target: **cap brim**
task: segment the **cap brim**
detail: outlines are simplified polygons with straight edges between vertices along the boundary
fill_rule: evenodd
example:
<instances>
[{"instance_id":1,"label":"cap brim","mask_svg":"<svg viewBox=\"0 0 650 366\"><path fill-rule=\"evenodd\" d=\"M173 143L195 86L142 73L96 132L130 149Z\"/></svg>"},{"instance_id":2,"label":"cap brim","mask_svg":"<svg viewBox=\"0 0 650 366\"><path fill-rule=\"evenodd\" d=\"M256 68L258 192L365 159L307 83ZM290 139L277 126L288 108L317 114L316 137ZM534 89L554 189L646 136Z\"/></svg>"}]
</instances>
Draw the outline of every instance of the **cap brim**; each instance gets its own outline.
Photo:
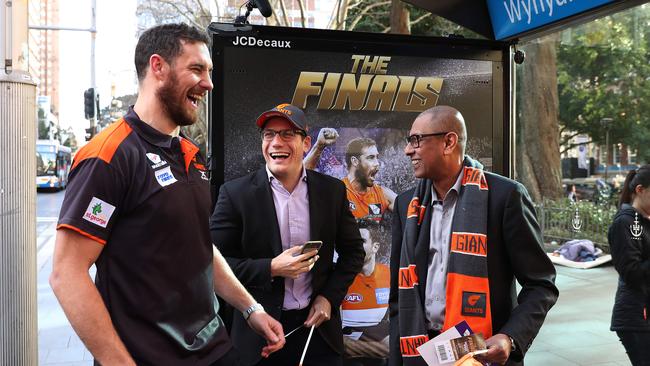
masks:
<instances>
[{"instance_id":1,"label":"cap brim","mask_svg":"<svg viewBox=\"0 0 650 366\"><path fill-rule=\"evenodd\" d=\"M273 117L277 117L285 119L295 127L301 130L305 130L303 128L298 125L288 116L284 113L277 111L268 111L263 113L257 118L256 124L259 128L263 128L264 124L271 118Z\"/></svg>"}]
</instances>

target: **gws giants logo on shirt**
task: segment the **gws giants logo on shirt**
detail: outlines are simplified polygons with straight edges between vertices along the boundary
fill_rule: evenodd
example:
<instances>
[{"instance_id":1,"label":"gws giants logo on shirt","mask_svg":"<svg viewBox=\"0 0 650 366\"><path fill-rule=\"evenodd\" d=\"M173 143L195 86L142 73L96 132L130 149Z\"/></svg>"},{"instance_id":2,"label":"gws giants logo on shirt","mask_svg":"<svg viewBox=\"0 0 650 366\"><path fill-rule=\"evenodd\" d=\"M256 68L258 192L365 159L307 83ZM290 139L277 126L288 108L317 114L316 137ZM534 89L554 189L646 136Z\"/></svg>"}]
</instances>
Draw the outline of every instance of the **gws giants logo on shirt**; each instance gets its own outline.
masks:
<instances>
[{"instance_id":1,"label":"gws giants logo on shirt","mask_svg":"<svg viewBox=\"0 0 650 366\"><path fill-rule=\"evenodd\" d=\"M101 227L106 228L109 221L116 207L98 198L94 197L91 200L89 205L83 216L84 219L97 225Z\"/></svg>"}]
</instances>

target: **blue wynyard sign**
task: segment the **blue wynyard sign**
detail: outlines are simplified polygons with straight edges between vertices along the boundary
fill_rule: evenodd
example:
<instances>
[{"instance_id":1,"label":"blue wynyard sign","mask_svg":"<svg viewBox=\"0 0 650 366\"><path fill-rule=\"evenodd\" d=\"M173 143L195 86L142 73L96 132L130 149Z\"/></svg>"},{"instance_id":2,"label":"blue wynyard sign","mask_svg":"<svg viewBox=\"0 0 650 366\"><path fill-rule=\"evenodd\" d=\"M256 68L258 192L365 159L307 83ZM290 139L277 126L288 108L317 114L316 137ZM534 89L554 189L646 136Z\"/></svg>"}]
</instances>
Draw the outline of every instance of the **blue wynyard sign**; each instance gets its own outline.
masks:
<instances>
[{"instance_id":1,"label":"blue wynyard sign","mask_svg":"<svg viewBox=\"0 0 650 366\"><path fill-rule=\"evenodd\" d=\"M496 40L501 40L534 29L556 22L563 19L601 6L605 4L613 2L615 0L488 0L488 7Z\"/></svg>"}]
</instances>

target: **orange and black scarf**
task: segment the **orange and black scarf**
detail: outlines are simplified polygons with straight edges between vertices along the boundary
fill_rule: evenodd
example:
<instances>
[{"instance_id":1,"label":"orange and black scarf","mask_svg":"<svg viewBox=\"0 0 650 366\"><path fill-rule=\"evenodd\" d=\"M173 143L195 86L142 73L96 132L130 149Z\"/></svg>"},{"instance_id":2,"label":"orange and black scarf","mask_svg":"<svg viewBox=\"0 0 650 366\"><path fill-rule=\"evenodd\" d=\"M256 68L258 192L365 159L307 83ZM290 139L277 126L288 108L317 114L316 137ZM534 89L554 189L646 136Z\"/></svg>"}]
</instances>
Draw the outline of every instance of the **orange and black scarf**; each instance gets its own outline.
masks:
<instances>
[{"instance_id":1,"label":"orange and black scarf","mask_svg":"<svg viewBox=\"0 0 650 366\"><path fill-rule=\"evenodd\" d=\"M482 333L487 340L492 334L487 259L487 232L488 186L481 164L467 156L463 163L462 184L452 221L446 291L446 304L443 331L465 319L474 333ZM423 293L419 287L426 282L420 282L418 278L415 257L417 253L428 253L428 246L425 251L418 250L417 245L429 245L429 231L421 229L423 221L431 219L432 181L420 179L408 208L400 255L398 313L400 341L400 348L404 366L419 365L426 365L416 348L428 341ZM420 235L426 236L427 240L419 240Z\"/></svg>"}]
</instances>

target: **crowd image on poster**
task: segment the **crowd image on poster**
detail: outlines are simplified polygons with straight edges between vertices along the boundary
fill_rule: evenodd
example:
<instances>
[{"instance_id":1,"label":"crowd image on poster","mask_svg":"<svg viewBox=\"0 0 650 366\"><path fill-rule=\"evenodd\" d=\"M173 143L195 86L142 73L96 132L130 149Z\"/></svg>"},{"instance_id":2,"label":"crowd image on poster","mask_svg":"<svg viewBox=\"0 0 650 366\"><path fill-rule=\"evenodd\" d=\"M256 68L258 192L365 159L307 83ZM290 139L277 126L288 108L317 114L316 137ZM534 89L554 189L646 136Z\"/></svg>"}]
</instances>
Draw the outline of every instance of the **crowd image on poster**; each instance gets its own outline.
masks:
<instances>
[{"instance_id":1,"label":"crowd image on poster","mask_svg":"<svg viewBox=\"0 0 650 366\"><path fill-rule=\"evenodd\" d=\"M415 43L368 42L369 35L350 36L350 32L305 30L278 30L271 27L252 27L250 33L216 32L213 38L213 54L215 87L212 97L211 134L211 167L214 187L263 167L260 133L254 123L259 114L281 103L291 103L305 111L312 147L304 159L305 167L340 179L346 186L350 210L357 220L364 243L365 256L363 270L355 279L341 305L346 365L383 365L388 354L388 312L391 217L395 196L415 186L412 164L404 151L411 124L421 111L437 105L449 105L459 110L465 118L468 131L467 153L482 162L486 169L500 173L504 166L503 136L502 93L504 72L501 51L477 52L472 48L454 49L443 40L435 48L430 39ZM236 39L252 34L258 40L275 40L291 47L283 48L244 46Z\"/></svg>"}]
</instances>

